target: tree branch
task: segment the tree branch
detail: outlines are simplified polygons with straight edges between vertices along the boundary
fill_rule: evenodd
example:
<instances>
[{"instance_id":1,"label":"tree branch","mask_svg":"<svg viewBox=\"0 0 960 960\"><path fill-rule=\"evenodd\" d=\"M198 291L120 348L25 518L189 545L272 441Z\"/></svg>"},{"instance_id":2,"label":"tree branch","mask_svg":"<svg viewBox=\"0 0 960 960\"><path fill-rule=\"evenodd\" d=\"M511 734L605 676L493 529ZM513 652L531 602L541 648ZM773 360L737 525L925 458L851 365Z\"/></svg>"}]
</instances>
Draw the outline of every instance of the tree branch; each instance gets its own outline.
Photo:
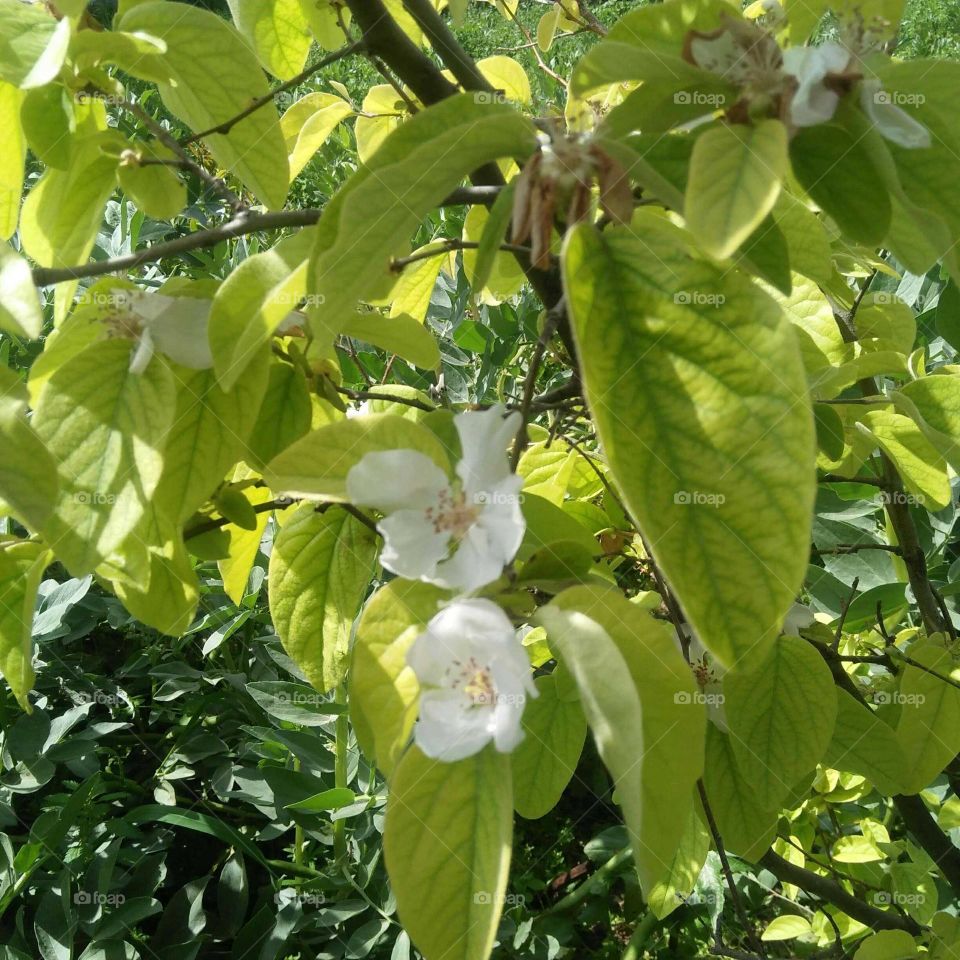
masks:
<instances>
[{"instance_id":1,"label":"tree branch","mask_svg":"<svg viewBox=\"0 0 960 960\"><path fill-rule=\"evenodd\" d=\"M216 227L191 233L123 256L71 267L57 268L35 268L32 272L34 285L43 286L83 278L94 277L131 269L144 264L158 261L194 250L212 247L226 240L261 231L314 225L323 213L321 208L260 213L242 211L232 219ZM500 187L459 187L442 202L442 207L476 203L485 204L499 192Z\"/></svg>"},{"instance_id":2,"label":"tree branch","mask_svg":"<svg viewBox=\"0 0 960 960\"><path fill-rule=\"evenodd\" d=\"M783 883L791 883L807 892L840 908L844 913L875 930L904 930L915 935L922 930L911 918L884 911L855 897L833 880L791 863L778 855L771 848L760 859L758 864L771 871Z\"/></svg>"},{"instance_id":3,"label":"tree branch","mask_svg":"<svg viewBox=\"0 0 960 960\"><path fill-rule=\"evenodd\" d=\"M193 134L179 141L183 147L214 134L227 134L234 126L271 101L279 94L295 88L323 68L364 48L363 40L353 42L326 56L294 77L263 95L252 100L247 108L234 116L212 127Z\"/></svg>"}]
</instances>

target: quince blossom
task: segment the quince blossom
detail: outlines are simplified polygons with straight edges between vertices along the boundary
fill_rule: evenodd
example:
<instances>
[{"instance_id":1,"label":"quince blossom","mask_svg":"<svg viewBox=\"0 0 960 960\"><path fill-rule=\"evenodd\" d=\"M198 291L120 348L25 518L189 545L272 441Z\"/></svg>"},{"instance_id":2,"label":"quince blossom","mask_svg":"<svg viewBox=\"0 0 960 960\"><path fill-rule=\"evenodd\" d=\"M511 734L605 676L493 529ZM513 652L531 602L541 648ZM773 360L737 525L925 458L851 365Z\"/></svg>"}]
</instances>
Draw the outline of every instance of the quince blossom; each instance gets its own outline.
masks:
<instances>
[{"instance_id":1,"label":"quince blossom","mask_svg":"<svg viewBox=\"0 0 960 960\"><path fill-rule=\"evenodd\" d=\"M532 680L530 663L512 624L500 607L486 599L457 600L435 615L408 651L407 660L421 684L419 717L414 729L414 738L418 747L429 757L450 762L460 760L478 752L492 741L496 750L505 753L512 751L524 737L521 720L527 697L538 696Z\"/></svg>"},{"instance_id":2,"label":"quince blossom","mask_svg":"<svg viewBox=\"0 0 960 960\"><path fill-rule=\"evenodd\" d=\"M189 297L172 297L157 293L148 293L137 290L124 290L111 293L111 310L104 319L112 335L135 340L137 344L131 359L130 371L139 375L145 370L156 350L180 365L193 369L208 369L214 365L207 337L207 324L212 302L208 299Z\"/></svg>"},{"instance_id":3,"label":"quince blossom","mask_svg":"<svg viewBox=\"0 0 960 960\"><path fill-rule=\"evenodd\" d=\"M385 544L379 561L385 568L405 578L416 579L469 592L496 580L519 549L526 525L519 506L522 479L510 471L505 449L521 423L517 412L504 416L503 406L495 406L483 412L468 411L458 415L454 422L461 441L462 458L456 466L457 481L452 482L428 456L410 449L368 452L347 474L347 494L354 504L376 508L386 515L377 525Z\"/></svg>"}]
</instances>

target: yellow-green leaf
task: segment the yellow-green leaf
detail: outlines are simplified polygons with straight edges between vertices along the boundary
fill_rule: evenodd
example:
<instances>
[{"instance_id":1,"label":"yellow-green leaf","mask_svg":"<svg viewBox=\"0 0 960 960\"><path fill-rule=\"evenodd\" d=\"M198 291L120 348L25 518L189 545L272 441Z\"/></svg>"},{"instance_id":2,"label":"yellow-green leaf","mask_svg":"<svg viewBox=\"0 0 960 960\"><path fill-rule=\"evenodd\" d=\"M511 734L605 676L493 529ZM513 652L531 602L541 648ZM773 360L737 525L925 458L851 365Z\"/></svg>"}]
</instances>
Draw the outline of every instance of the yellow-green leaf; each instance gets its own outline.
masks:
<instances>
[{"instance_id":1,"label":"yellow-green leaf","mask_svg":"<svg viewBox=\"0 0 960 960\"><path fill-rule=\"evenodd\" d=\"M37 591L43 573L50 559L49 551L37 543L6 540L0 544L0 673L9 685L21 707L29 713L31 709L28 697L34 678L31 634Z\"/></svg>"},{"instance_id":2,"label":"yellow-green leaf","mask_svg":"<svg viewBox=\"0 0 960 960\"><path fill-rule=\"evenodd\" d=\"M648 891L664 876L684 832L695 782L702 773L705 718L703 705L696 700L693 676L665 625L654 620L647 611L623 598L618 592L605 587L575 587L565 591L538 612L538 620L546 628L549 643L576 680L585 713L599 751L615 783L617 798L623 810L643 890Z\"/></svg>"},{"instance_id":3,"label":"yellow-green leaf","mask_svg":"<svg viewBox=\"0 0 960 960\"><path fill-rule=\"evenodd\" d=\"M449 470L449 461L443 445L430 430L407 419L389 414L374 414L330 423L311 432L290 446L267 465L263 474L270 488L277 492L294 496L346 502L346 477L349 471L366 453L377 450L410 449L425 454L444 470Z\"/></svg>"},{"instance_id":4,"label":"yellow-green leaf","mask_svg":"<svg viewBox=\"0 0 960 960\"><path fill-rule=\"evenodd\" d=\"M721 124L703 133L694 144L686 193L684 213L689 229L706 252L719 259L729 257L750 235L773 208L779 194L782 180L788 168L786 127L779 120L764 120L754 125Z\"/></svg>"},{"instance_id":5,"label":"yellow-green leaf","mask_svg":"<svg viewBox=\"0 0 960 960\"><path fill-rule=\"evenodd\" d=\"M249 46L229 23L211 12L171 0L138 4L121 18L119 26L127 32L141 31L165 41L168 50L163 59L173 77L170 83L158 83L161 96L168 109L198 133L231 119L248 107L251 101L269 93L267 82ZM283 207L290 175L286 150L275 106L269 102L236 124L227 134L213 134L204 140L213 155L222 166L232 172L269 208Z\"/></svg>"},{"instance_id":6,"label":"yellow-green leaf","mask_svg":"<svg viewBox=\"0 0 960 960\"><path fill-rule=\"evenodd\" d=\"M428 759L414 746L402 758L391 781L383 839L386 864L401 922L425 960L487 960L492 949L505 896L512 844L512 809L509 758L489 748L465 760L452 763Z\"/></svg>"},{"instance_id":7,"label":"yellow-green leaf","mask_svg":"<svg viewBox=\"0 0 960 960\"><path fill-rule=\"evenodd\" d=\"M726 674L723 681L726 716L731 736L730 740L739 770L753 788L758 802L764 809L773 809L786 798L794 784L821 760L833 733L837 709L837 693L830 669L814 647L800 637L784 636L779 638L765 656L753 658Z\"/></svg>"},{"instance_id":8,"label":"yellow-green leaf","mask_svg":"<svg viewBox=\"0 0 960 960\"><path fill-rule=\"evenodd\" d=\"M341 121L354 114L353 108L340 97L316 91L303 97L291 105L279 120L287 151L291 181L295 179Z\"/></svg>"},{"instance_id":9,"label":"yellow-green leaf","mask_svg":"<svg viewBox=\"0 0 960 960\"><path fill-rule=\"evenodd\" d=\"M282 80L289 80L302 71L312 42L309 27L300 0L227 0L236 27L250 43L265 70Z\"/></svg>"},{"instance_id":10,"label":"yellow-green leaf","mask_svg":"<svg viewBox=\"0 0 960 960\"><path fill-rule=\"evenodd\" d=\"M713 653L729 665L740 655L757 655L776 636L806 572L815 482L815 435L801 359L791 328L777 306L745 277L690 258L681 244L671 245L664 233L654 252L643 238L647 218L635 219L632 231L618 228L600 233L585 224L568 235L564 256L564 280L589 405L615 481L696 632Z\"/></svg>"},{"instance_id":11,"label":"yellow-green leaf","mask_svg":"<svg viewBox=\"0 0 960 960\"><path fill-rule=\"evenodd\" d=\"M539 697L527 701L522 720L525 737L510 756L514 787L514 805L517 812L526 819L537 819L546 815L557 803L573 775L580 757L586 734L587 724L579 702L560 699L555 676L539 677L535 682Z\"/></svg>"},{"instance_id":12,"label":"yellow-green leaf","mask_svg":"<svg viewBox=\"0 0 960 960\"><path fill-rule=\"evenodd\" d=\"M350 668L349 691L350 714L361 748L388 779L409 739L417 713L419 685L413 670L407 664L406 655L410 646L439 608L447 593L432 585L421 582L396 579L377 591L367 604L358 623Z\"/></svg>"},{"instance_id":13,"label":"yellow-green leaf","mask_svg":"<svg viewBox=\"0 0 960 960\"><path fill-rule=\"evenodd\" d=\"M20 122L20 111L23 95L19 89L12 84L0 79L0 128L5 132L0 141L0 240L7 240L12 236L17 227L24 172L26 145Z\"/></svg>"},{"instance_id":14,"label":"yellow-green leaf","mask_svg":"<svg viewBox=\"0 0 960 960\"><path fill-rule=\"evenodd\" d=\"M173 377L165 363L155 358L141 375L130 372L131 341L115 339L92 344L66 362L50 376L40 395L31 424L57 463L60 485L57 507L42 531L51 548L76 577L90 572L119 546L136 525L161 476L166 435L173 418L176 397Z\"/></svg>"},{"instance_id":15,"label":"yellow-green leaf","mask_svg":"<svg viewBox=\"0 0 960 960\"><path fill-rule=\"evenodd\" d=\"M377 544L376 534L346 511L336 508L319 513L312 504L303 504L286 521L274 541L269 568L269 604L275 627L287 652L313 685L324 693L341 682L345 673L351 631L374 569Z\"/></svg>"}]
</instances>

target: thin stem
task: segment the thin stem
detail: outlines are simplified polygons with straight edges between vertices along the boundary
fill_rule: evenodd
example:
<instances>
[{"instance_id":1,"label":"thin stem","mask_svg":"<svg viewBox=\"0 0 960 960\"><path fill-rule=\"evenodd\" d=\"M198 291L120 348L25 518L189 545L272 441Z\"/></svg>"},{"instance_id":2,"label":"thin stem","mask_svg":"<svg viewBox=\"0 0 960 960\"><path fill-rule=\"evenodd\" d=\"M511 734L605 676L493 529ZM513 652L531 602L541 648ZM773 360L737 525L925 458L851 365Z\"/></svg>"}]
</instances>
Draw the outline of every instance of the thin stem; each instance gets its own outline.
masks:
<instances>
[{"instance_id":1,"label":"thin stem","mask_svg":"<svg viewBox=\"0 0 960 960\"><path fill-rule=\"evenodd\" d=\"M708 827L718 854L734 908L736 913L752 947L762 956L766 956L764 945L759 939L747 913L739 892L736 887L734 879L719 830L709 803L703 780L698 778L697 788L706 818Z\"/></svg>"},{"instance_id":2,"label":"thin stem","mask_svg":"<svg viewBox=\"0 0 960 960\"><path fill-rule=\"evenodd\" d=\"M349 731L348 715L345 710L337 715L335 727L335 788L348 788L348 770L347 755ZM337 867L345 870L347 863L346 819L338 819L333 823L334 854ZM344 706L347 702L347 693L345 684L341 682L336 688L335 702Z\"/></svg>"},{"instance_id":3,"label":"thin stem","mask_svg":"<svg viewBox=\"0 0 960 960\"><path fill-rule=\"evenodd\" d=\"M345 57L362 50L364 46L363 41L354 41L324 57L289 80L261 96L253 99L244 110L232 117L214 126L193 134L179 141L182 147L216 134L226 135L237 124L274 99L277 95L295 88L308 79L321 69Z\"/></svg>"},{"instance_id":4,"label":"thin stem","mask_svg":"<svg viewBox=\"0 0 960 960\"><path fill-rule=\"evenodd\" d=\"M447 239L438 241L425 249L401 258L396 258L391 261L390 268L392 272L400 272L409 264L438 256L442 256L451 252L480 248L480 243L476 241L468 241L460 239ZM522 245L504 243L499 245L499 250L529 257L530 248Z\"/></svg>"}]
</instances>

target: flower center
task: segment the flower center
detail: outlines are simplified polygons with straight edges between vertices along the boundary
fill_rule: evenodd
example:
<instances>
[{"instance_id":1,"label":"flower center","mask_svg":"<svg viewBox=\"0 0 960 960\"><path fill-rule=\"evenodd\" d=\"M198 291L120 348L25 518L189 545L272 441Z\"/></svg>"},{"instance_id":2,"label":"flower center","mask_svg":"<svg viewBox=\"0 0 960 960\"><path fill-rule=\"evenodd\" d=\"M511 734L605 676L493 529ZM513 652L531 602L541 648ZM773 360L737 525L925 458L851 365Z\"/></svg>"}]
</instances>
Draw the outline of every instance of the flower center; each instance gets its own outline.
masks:
<instances>
[{"instance_id":1,"label":"flower center","mask_svg":"<svg viewBox=\"0 0 960 960\"><path fill-rule=\"evenodd\" d=\"M473 656L465 663L458 661L453 661L456 671L450 685L455 689L460 689L469 700L471 706L492 706L495 701L496 692L489 666L482 665Z\"/></svg>"},{"instance_id":2,"label":"flower center","mask_svg":"<svg viewBox=\"0 0 960 960\"><path fill-rule=\"evenodd\" d=\"M707 655L706 654L698 660L692 661L691 666L696 682L702 690L712 683L716 683L718 679L712 665L709 664Z\"/></svg>"},{"instance_id":3,"label":"flower center","mask_svg":"<svg viewBox=\"0 0 960 960\"><path fill-rule=\"evenodd\" d=\"M426 519L433 527L435 533L447 532L453 538L458 540L463 538L477 519L481 509L480 505L467 504L465 490L455 491L449 489L440 490L436 505L427 507L425 511Z\"/></svg>"}]
</instances>

